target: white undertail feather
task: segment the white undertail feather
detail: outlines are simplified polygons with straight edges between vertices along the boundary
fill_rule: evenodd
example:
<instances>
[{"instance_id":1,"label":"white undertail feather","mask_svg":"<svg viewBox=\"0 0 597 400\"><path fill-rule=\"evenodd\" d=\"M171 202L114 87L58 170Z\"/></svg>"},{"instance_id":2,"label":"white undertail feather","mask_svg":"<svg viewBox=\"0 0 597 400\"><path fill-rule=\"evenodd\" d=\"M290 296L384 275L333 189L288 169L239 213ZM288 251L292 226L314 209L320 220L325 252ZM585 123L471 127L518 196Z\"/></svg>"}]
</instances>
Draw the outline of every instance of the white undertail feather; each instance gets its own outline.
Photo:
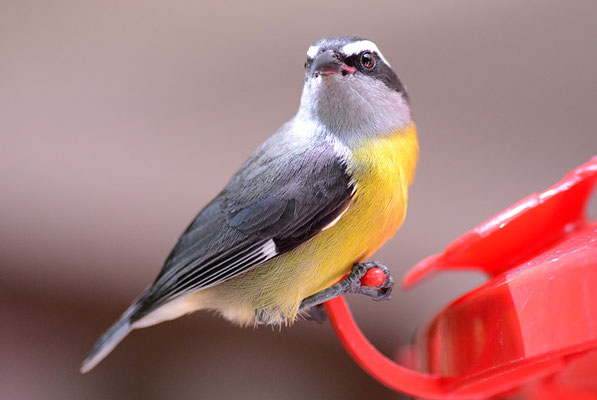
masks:
<instances>
[{"instance_id":1,"label":"white undertail feather","mask_svg":"<svg viewBox=\"0 0 597 400\"><path fill-rule=\"evenodd\" d=\"M84 360L80 369L80 373L85 373L91 370L100 362L134 329L146 327L177 318L201 308L202 308L202 303L197 295L192 294L181 296L161 306L134 323L130 323L130 318L138 308L137 303L133 304L121 317L114 325L107 330L95 344L88 356Z\"/></svg>"},{"instance_id":2,"label":"white undertail feather","mask_svg":"<svg viewBox=\"0 0 597 400\"><path fill-rule=\"evenodd\" d=\"M134 329L148 327L163 322L175 319L192 312L200 308L200 303L196 301L195 296L192 296L192 291L191 293L179 296L162 305L139 320L134 322L131 327Z\"/></svg>"}]
</instances>

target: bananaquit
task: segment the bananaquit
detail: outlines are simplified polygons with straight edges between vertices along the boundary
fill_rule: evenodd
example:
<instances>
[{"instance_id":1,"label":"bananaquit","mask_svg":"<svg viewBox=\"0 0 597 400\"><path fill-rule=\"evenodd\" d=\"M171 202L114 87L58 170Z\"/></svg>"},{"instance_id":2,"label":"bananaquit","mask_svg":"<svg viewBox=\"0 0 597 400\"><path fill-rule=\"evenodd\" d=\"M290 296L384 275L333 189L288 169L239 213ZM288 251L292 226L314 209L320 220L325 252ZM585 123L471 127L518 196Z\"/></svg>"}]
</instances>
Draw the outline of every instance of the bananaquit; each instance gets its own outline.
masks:
<instances>
[{"instance_id":1,"label":"bananaquit","mask_svg":"<svg viewBox=\"0 0 597 400\"><path fill-rule=\"evenodd\" d=\"M303 90L298 113L255 151L217 196L201 210L177 241L154 282L98 341L82 364L81 371L87 372L103 359L131 330L170 320L200 309L216 310L224 317L240 325L261 324L279 325L293 322L299 313L342 293L359 292L380 298L386 296L391 288L391 280L388 274L385 286L373 294L369 288L359 288L359 279L373 263L359 264L369 257L393 235L403 222L407 204L407 189L413 178L418 154L418 144L406 90L386 59L372 41L357 37L339 37L320 40L308 49Z\"/></svg>"}]
</instances>

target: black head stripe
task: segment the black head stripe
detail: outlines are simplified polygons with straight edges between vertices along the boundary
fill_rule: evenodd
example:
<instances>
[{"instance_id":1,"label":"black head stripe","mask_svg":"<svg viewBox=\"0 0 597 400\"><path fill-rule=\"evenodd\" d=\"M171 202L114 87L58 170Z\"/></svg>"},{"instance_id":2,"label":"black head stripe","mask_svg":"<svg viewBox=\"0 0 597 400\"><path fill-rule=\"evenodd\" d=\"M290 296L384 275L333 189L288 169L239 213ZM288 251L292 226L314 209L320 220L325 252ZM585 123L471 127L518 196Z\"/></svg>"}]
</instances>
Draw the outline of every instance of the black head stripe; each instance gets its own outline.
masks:
<instances>
[{"instance_id":1,"label":"black head stripe","mask_svg":"<svg viewBox=\"0 0 597 400\"><path fill-rule=\"evenodd\" d=\"M401 82L390 66L386 64L382 58L374 51L372 51L375 61L375 66L370 69L364 67L361 62L362 53L349 56L342 60L348 65L354 67L362 74L380 80L389 88L401 93L406 97L407 97L406 89Z\"/></svg>"},{"instance_id":2,"label":"black head stripe","mask_svg":"<svg viewBox=\"0 0 597 400\"><path fill-rule=\"evenodd\" d=\"M376 63L375 67L369 70L369 75L372 76L381 81L388 87L402 94L408 100L406 89L397 76L393 70L386 64L381 60L377 60L378 56L376 54Z\"/></svg>"},{"instance_id":3,"label":"black head stripe","mask_svg":"<svg viewBox=\"0 0 597 400\"><path fill-rule=\"evenodd\" d=\"M361 63L361 56L364 51L358 54L344 55L343 62L350 66L354 67L362 74L379 80L384 83L387 87L400 93L408 100L406 89L392 69L380 56L373 48L370 52L374 55L375 62L375 66L370 69L365 68ZM335 51L342 56L342 49L348 44L368 40L364 38L355 36L346 36L333 38L321 39L312 46L319 46L316 55L327 50L331 50ZM313 59L310 56L307 61L307 68L309 67Z\"/></svg>"}]
</instances>

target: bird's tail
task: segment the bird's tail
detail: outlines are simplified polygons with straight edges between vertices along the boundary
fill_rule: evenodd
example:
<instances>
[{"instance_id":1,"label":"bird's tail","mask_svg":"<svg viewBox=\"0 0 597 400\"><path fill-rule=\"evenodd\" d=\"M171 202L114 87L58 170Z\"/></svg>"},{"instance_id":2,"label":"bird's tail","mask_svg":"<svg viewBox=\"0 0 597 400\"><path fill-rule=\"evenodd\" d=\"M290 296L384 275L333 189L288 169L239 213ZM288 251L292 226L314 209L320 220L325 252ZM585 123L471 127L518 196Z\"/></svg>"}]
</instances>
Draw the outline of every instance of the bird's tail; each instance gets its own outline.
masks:
<instances>
[{"instance_id":1,"label":"bird's tail","mask_svg":"<svg viewBox=\"0 0 597 400\"><path fill-rule=\"evenodd\" d=\"M98 339L89 353L82 363L80 370L81 373L85 373L91 370L113 350L116 346L132 329L131 321L130 319L138 307L138 303L134 303L130 308L125 311L118 321L114 324Z\"/></svg>"}]
</instances>

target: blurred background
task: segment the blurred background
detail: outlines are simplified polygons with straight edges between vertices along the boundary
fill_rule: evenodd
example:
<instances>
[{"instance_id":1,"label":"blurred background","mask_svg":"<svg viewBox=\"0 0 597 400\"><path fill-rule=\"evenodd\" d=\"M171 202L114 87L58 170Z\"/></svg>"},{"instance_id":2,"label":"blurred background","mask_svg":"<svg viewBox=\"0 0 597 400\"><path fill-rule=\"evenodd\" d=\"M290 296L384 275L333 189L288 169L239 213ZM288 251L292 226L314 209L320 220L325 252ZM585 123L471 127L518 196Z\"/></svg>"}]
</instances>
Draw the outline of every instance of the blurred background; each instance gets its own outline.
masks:
<instances>
[{"instance_id":1,"label":"blurred background","mask_svg":"<svg viewBox=\"0 0 597 400\"><path fill-rule=\"evenodd\" d=\"M79 364L95 340L154 278L173 243L197 211L216 194L253 150L296 112L303 80L303 65L308 45L322 37L349 34L364 35L377 43L408 87L420 136L421 156L404 228L374 257L389 266L397 280L420 259L442 250L453 239L529 193L542 190L597 153L595 122L597 83L597 3L590 1L470 1L388 2L382 1L218 2L25 0L0 3L0 392L3 399L212 399L397 398L358 368L341 347L328 324L300 321L289 329L241 329L205 312L133 333L89 375L79 375ZM451 273L438 276L406 292L396 290L391 302L377 303L355 296L348 298L358 321L372 342L388 355L409 342L415 330L448 302L485 281L476 273Z\"/></svg>"}]
</instances>

